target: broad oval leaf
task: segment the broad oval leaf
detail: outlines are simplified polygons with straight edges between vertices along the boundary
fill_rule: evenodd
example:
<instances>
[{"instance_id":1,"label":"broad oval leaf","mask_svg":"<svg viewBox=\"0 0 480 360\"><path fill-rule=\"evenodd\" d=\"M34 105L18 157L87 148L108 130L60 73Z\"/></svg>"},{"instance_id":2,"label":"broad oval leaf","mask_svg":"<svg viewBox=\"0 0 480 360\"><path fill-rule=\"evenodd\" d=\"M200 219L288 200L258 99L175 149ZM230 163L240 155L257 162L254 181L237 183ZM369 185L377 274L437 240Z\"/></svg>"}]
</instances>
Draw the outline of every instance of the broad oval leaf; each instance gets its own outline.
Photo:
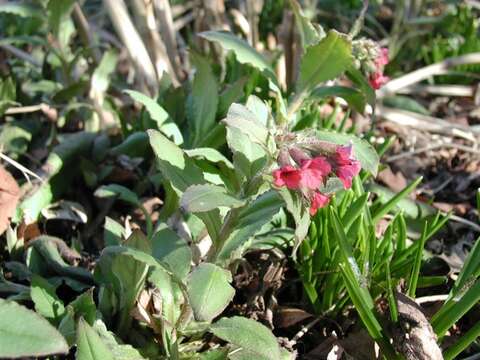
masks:
<instances>
[{"instance_id":1,"label":"broad oval leaf","mask_svg":"<svg viewBox=\"0 0 480 360\"><path fill-rule=\"evenodd\" d=\"M363 113L367 102L366 97L362 92L356 89L348 87L340 86L324 86L316 88L312 93L310 97L316 97L321 98L334 96L343 98L348 104L358 112Z\"/></svg>"},{"instance_id":2,"label":"broad oval leaf","mask_svg":"<svg viewBox=\"0 0 480 360\"><path fill-rule=\"evenodd\" d=\"M223 164L230 169L234 169L234 166L229 159L228 159L221 153L217 150L212 148L208 148L198 148L185 150L185 153L190 157L195 159L204 160L214 163L218 163Z\"/></svg>"},{"instance_id":3,"label":"broad oval leaf","mask_svg":"<svg viewBox=\"0 0 480 360\"><path fill-rule=\"evenodd\" d=\"M295 0L290 0L290 4L295 16L295 22L302 41L302 46L304 50L307 47L315 44L319 42L325 35L323 28L319 25L317 25L317 29L303 13L299 3Z\"/></svg>"},{"instance_id":4,"label":"broad oval leaf","mask_svg":"<svg viewBox=\"0 0 480 360\"><path fill-rule=\"evenodd\" d=\"M78 325L77 332L77 345L76 360L114 360L113 354L94 329L82 318L81 318Z\"/></svg>"},{"instance_id":5,"label":"broad oval leaf","mask_svg":"<svg viewBox=\"0 0 480 360\"><path fill-rule=\"evenodd\" d=\"M300 73L297 88L299 92L304 91L308 91L319 84L332 79L340 75L351 66L353 59L351 53L351 44L346 35L341 34L336 31L330 30L325 38L315 45L308 47L305 54L302 59L300 69Z\"/></svg>"},{"instance_id":6,"label":"broad oval leaf","mask_svg":"<svg viewBox=\"0 0 480 360\"><path fill-rule=\"evenodd\" d=\"M123 186L116 184L111 184L109 185L105 185L101 187L95 191L95 196L101 198L106 198L119 197L117 198L133 205L138 205L140 202L137 195L129 189Z\"/></svg>"},{"instance_id":7,"label":"broad oval leaf","mask_svg":"<svg viewBox=\"0 0 480 360\"><path fill-rule=\"evenodd\" d=\"M157 158L159 167L164 177L170 181L175 189L181 192L185 191L185 189L194 184L206 183L201 170L195 165L194 161L184 154L183 150L159 132L154 130L148 130L147 132L149 136L150 143Z\"/></svg>"},{"instance_id":8,"label":"broad oval leaf","mask_svg":"<svg viewBox=\"0 0 480 360\"><path fill-rule=\"evenodd\" d=\"M208 184L204 184L200 185L193 185L186 189L182 196L180 205L183 210L187 212L204 212L212 210L222 206L233 208L242 206L245 202L234 197L226 193L226 189L220 186Z\"/></svg>"},{"instance_id":9,"label":"broad oval leaf","mask_svg":"<svg viewBox=\"0 0 480 360\"><path fill-rule=\"evenodd\" d=\"M187 284L187 290L190 303L197 321L210 321L221 313L225 309L232 299L235 292L234 288L230 284L232 278L230 272L210 263L201 263L190 275Z\"/></svg>"},{"instance_id":10,"label":"broad oval leaf","mask_svg":"<svg viewBox=\"0 0 480 360\"><path fill-rule=\"evenodd\" d=\"M64 354L68 353L68 346L63 336L46 320L34 312L14 302L0 299L0 358L9 358L32 357L45 356L55 354Z\"/></svg>"},{"instance_id":11,"label":"broad oval leaf","mask_svg":"<svg viewBox=\"0 0 480 360\"><path fill-rule=\"evenodd\" d=\"M211 325L210 330L214 335L238 347L238 351L233 352L229 357L231 359L240 359L245 360L249 359L262 360L277 360L281 358L280 348L275 337L269 329L263 325L251 319L236 316L231 318L223 318Z\"/></svg>"},{"instance_id":12,"label":"broad oval leaf","mask_svg":"<svg viewBox=\"0 0 480 360\"><path fill-rule=\"evenodd\" d=\"M196 69L195 75L192 86L192 92L187 102L187 114L191 124L192 132L192 138L190 142L193 148L204 144L210 131L215 127L216 123L215 119L218 105L218 85L217 80L208 61L203 57L192 51L191 59Z\"/></svg>"},{"instance_id":13,"label":"broad oval leaf","mask_svg":"<svg viewBox=\"0 0 480 360\"><path fill-rule=\"evenodd\" d=\"M152 236L152 256L161 262L167 264L172 272L180 279L184 279L188 274L191 268L192 254L191 250L186 241L169 228L164 224L162 224L156 233Z\"/></svg>"},{"instance_id":14,"label":"broad oval leaf","mask_svg":"<svg viewBox=\"0 0 480 360\"><path fill-rule=\"evenodd\" d=\"M210 41L218 42L224 49L234 51L238 61L243 64L248 64L253 66L261 71L265 71L271 79L276 80L273 69L266 59L246 42L231 33L222 31L205 31L198 35Z\"/></svg>"},{"instance_id":15,"label":"broad oval leaf","mask_svg":"<svg viewBox=\"0 0 480 360\"><path fill-rule=\"evenodd\" d=\"M243 105L235 103L231 105L226 117L223 121L228 128L236 128L249 137L252 141L261 145L266 146L268 135L268 129L261 122L253 112Z\"/></svg>"},{"instance_id":16,"label":"broad oval leaf","mask_svg":"<svg viewBox=\"0 0 480 360\"><path fill-rule=\"evenodd\" d=\"M34 275L32 278L30 295L35 305L35 308L38 313L51 320L59 321L61 317L65 314L65 308L63 303L58 297L55 292L55 287L46 280L38 275Z\"/></svg>"},{"instance_id":17,"label":"broad oval leaf","mask_svg":"<svg viewBox=\"0 0 480 360\"><path fill-rule=\"evenodd\" d=\"M137 91L131 90L124 90L124 92L128 94L133 99L138 102L145 106L146 109L150 115L151 118L156 122L158 129L166 122L169 116L167 112L153 99Z\"/></svg>"}]
</instances>

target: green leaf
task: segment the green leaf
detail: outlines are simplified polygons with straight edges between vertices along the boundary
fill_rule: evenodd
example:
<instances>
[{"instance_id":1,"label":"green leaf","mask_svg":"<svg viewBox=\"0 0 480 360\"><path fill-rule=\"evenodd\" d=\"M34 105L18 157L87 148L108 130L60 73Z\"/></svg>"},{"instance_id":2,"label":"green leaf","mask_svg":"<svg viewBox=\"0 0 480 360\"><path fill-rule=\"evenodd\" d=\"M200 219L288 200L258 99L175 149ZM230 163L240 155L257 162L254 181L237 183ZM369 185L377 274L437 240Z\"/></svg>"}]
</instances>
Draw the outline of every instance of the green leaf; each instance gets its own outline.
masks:
<instances>
[{"instance_id":1,"label":"green leaf","mask_svg":"<svg viewBox=\"0 0 480 360\"><path fill-rule=\"evenodd\" d=\"M148 133L151 145L157 158L159 167L165 177L172 183L173 187L181 192L185 191L190 185L205 183L201 170L194 164L193 160L186 156L182 150L176 145L159 132L154 130L149 130Z\"/></svg>"},{"instance_id":2,"label":"green leaf","mask_svg":"<svg viewBox=\"0 0 480 360\"><path fill-rule=\"evenodd\" d=\"M309 227L311 221L309 211L309 209L305 207L302 197L298 193L290 191L286 188L281 188L278 192L284 201L287 209L293 217L295 224L295 242L293 251L294 257L297 250L301 243L308 233Z\"/></svg>"},{"instance_id":3,"label":"green leaf","mask_svg":"<svg viewBox=\"0 0 480 360\"><path fill-rule=\"evenodd\" d=\"M239 100L243 97L245 85L247 81L246 77L241 77L232 84L227 84L224 89L221 93L219 98L219 102L217 112L217 117L224 117L232 103L241 101Z\"/></svg>"},{"instance_id":4,"label":"green leaf","mask_svg":"<svg viewBox=\"0 0 480 360\"><path fill-rule=\"evenodd\" d=\"M245 202L235 198L227 193L224 187L208 184L203 184L201 185L193 185L186 189L182 196L180 204L183 211L188 212L204 212L212 210L222 206L233 208L242 206Z\"/></svg>"},{"instance_id":5,"label":"green leaf","mask_svg":"<svg viewBox=\"0 0 480 360\"><path fill-rule=\"evenodd\" d=\"M357 69L353 66L351 66L347 69L346 75L360 90L364 95L368 104L375 108L376 100L376 94L363 74Z\"/></svg>"},{"instance_id":6,"label":"green leaf","mask_svg":"<svg viewBox=\"0 0 480 360\"><path fill-rule=\"evenodd\" d=\"M115 359L112 353L105 343L102 340L96 331L82 318L80 318L77 330L77 345L76 360L113 360Z\"/></svg>"},{"instance_id":7,"label":"green leaf","mask_svg":"<svg viewBox=\"0 0 480 360\"><path fill-rule=\"evenodd\" d=\"M178 283L171 278L173 277L164 270L160 268L156 268L149 276L148 281L160 291L161 303L161 310L163 318L165 321L163 325L167 327L171 330L174 330L174 324L176 324L182 312L182 306L186 301Z\"/></svg>"},{"instance_id":8,"label":"green leaf","mask_svg":"<svg viewBox=\"0 0 480 360\"><path fill-rule=\"evenodd\" d=\"M162 224L152 238L152 256L162 262L168 265L170 270L180 279L184 279L188 274L191 268L192 254L191 250L186 241L180 237L173 231L164 224Z\"/></svg>"},{"instance_id":9,"label":"green leaf","mask_svg":"<svg viewBox=\"0 0 480 360\"><path fill-rule=\"evenodd\" d=\"M406 198L421 182L423 178L420 177L414 181L407 186L388 200L387 202L377 209L372 213L372 219L375 223L379 220L390 211L396 207L402 199Z\"/></svg>"},{"instance_id":10,"label":"green leaf","mask_svg":"<svg viewBox=\"0 0 480 360\"><path fill-rule=\"evenodd\" d=\"M230 272L210 263L201 263L190 275L187 282L187 290L190 304L192 308L197 321L210 321L221 313L227 306L233 298L235 292L234 288L230 285L232 278Z\"/></svg>"},{"instance_id":11,"label":"green leaf","mask_svg":"<svg viewBox=\"0 0 480 360\"><path fill-rule=\"evenodd\" d=\"M257 121L267 127L270 110L267 104L258 97L254 95L250 95L247 100L246 104L245 105L248 110L255 115L255 117Z\"/></svg>"},{"instance_id":12,"label":"green leaf","mask_svg":"<svg viewBox=\"0 0 480 360\"><path fill-rule=\"evenodd\" d=\"M64 178L56 177L66 166L83 155L88 153L97 134L85 132L79 132L66 136L62 136L62 140L60 144L54 147L50 153L43 168L47 170L47 180L34 192L23 200L20 207L25 217L27 222L32 222L36 220L40 214L41 210L52 202L54 194L58 196L59 191L58 188L66 185ZM72 174L66 174L67 176Z\"/></svg>"},{"instance_id":13,"label":"green leaf","mask_svg":"<svg viewBox=\"0 0 480 360\"><path fill-rule=\"evenodd\" d=\"M321 87L315 88L309 98L339 97L341 97L348 103L350 107L354 108L357 112L363 113L365 109L366 103L366 97L359 90L352 88L341 86L323 86Z\"/></svg>"},{"instance_id":14,"label":"green leaf","mask_svg":"<svg viewBox=\"0 0 480 360\"><path fill-rule=\"evenodd\" d=\"M94 71L91 78L91 86L90 90L93 95L103 97L108 88L110 82L109 78L114 71L116 66L118 57L116 51L112 50L108 50L103 56L99 64Z\"/></svg>"},{"instance_id":15,"label":"green leaf","mask_svg":"<svg viewBox=\"0 0 480 360\"><path fill-rule=\"evenodd\" d=\"M383 99L383 104L389 107L403 110L421 114L426 115L432 115L425 107L415 100L411 98L406 96L402 96L398 95L399 96L393 96L387 97Z\"/></svg>"},{"instance_id":16,"label":"green leaf","mask_svg":"<svg viewBox=\"0 0 480 360\"><path fill-rule=\"evenodd\" d=\"M115 308L119 310L117 328L117 332L119 336L125 335L128 331L132 320L130 312L134 305L140 292L144 287L148 271L150 267L157 267L161 266L152 256L136 249L125 246L112 246L104 249L95 269L95 276L96 282L113 289L116 300Z\"/></svg>"},{"instance_id":17,"label":"green leaf","mask_svg":"<svg viewBox=\"0 0 480 360\"><path fill-rule=\"evenodd\" d=\"M235 171L240 182L247 181L262 172L263 169L267 162L266 153L264 149L258 144L252 142L248 136L243 133L240 129L228 127L227 130L227 139L228 145L233 154L233 160Z\"/></svg>"},{"instance_id":18,"label":"green leaf","mask_svg":"<svg viewBox=\"0 0 480 360\"><path fill-rule=\"evenodd\" d=\"M449 299L452 299L454 297L467 286L467 284L480 276L480 239L477 239L474 246L470 251L464 263L456 281L449 295Z\"/></svg>"},{"instance_id":19,"label":"green leaf","mask_svg":"<svg viewBox=\"0 0 480 360\"><path fill-rule=\"evenodd\" d=\"M48 15L48 23L56 39L58 39L61 49L65 49L74 30L70 17L73 7L75 0L49 0L47 5Z\"/></svg>"},{"instance_id":20,"label":"green leaf","mask_svg":"<svg viewBox=\"0 0 480 360\"><path fill-rule=\"evenodd\" d=\"M211 148L196 148L194 149L185 150L185 152L189 157L201 160L206 160L213 163L217 163L225 165L227 168L234 169L234 165L222 154L218 150Z\"/></svg>"},{"instance_id":21,"label":"green leaf","mask_svg":"<svg viewBox=\"0 0 480 360\"><path fill-rule=\"evenodd\" d=\"M219 100L218 97L218 83L209 63L205 58L192 51L191 56L192 62L196 69L192 87L192 91L187 102L187 112L191 123L192 139L192 148L197 147L204 143L205 139L216 123L215 119Z\"/></svg>"},{"instance_id":22,"label":"green leaf","mask_svg":"<svg viewBox=\"0 0 480 360\"><path fill-rule=\"evenodd\" d=\"M248 64L253 66L261 71L264 71L270 78L276 82L275 74L271 66L264 57L260 54L246 42L229 32L217 31L206 31L198 35L210 41L218 42L225 50L230 50L234 52L238 61L243 64Z\"/></svg>"},{"instance_id":23,"label":"green leaf","mask_svg":"<svg viewBox=\"0 0 480 360\"><path fill-rule=\"evenodd\" d=\"M299 78L297 88L299 93L303 91L308 91L321 83L339 76L351 66L353 59L351 53L351 44L346 35L340 34L334 30L330 30L325 38L324 38L317 44L309 47L303 57L301 62Z\"/></svg>"},{"instance_id":24,"label":"green leaf","mask_svg":"<svg viewBox=\"0 0 480 360\"><path fill-rule=\"evenodd\" d=\"M80 295L73 301L69 304L75 312L76 316L82 316L91 326L95 322L96 316L96 305L94 301L93 296L94 288L92 288Z\"/></svg>"},{"instance_id":25,"label":"green leaf","mask_svg":"<svg viewBox=\"0 0 480 360\"><path fill-rule=\"evenodd\" d=\"M2 3L0 6L0 13L7 13L16 15L25 18L33 17L38 18L42 18L42 12L40 8L32 6L28 4L14 3Z\"/></svg>"},{"instance_id":26,"label":"green leaf","mask_svg":"<svg viewBox=\"0 0 480 360\"><path fill-rule=\"evenodd\" d=\"M220 260L227 260L231 258L234 251L242 250L244 246L248 244L247 241L260 231L262 227L269 223L280 210L284 203L276 191L271 190L260 195L256 199L245 206L239 209L238 219L236 225L227 238L222 246L221 250L216 257Z\"/></svg>"},{"instance_id":27,"label":"green leaf","mask_svg":"<svg viewBox=\"0 0 480 360\"><path fill-rule=\"evenodd\" d=\"M228 128L236 128L249 137L251 141L261 145L266 146L268 135L268 130L265 126L257 117L253 112L243 105L233 103L228 112L226 117L223 121Z\"/></svg>"},{"instance_id":28,"label":"green leaf","mask_svg":"<svg viewBox=\"0 0 480 360\"><path fill-rule=\"evenodd\" d=\"M44 235L34 239L29 242L29 249L35 252L48 269L48 273L51 274L52 272L61 276L69 277L87 284L91 284L93 281L91 273L86 269L69 265L65 262L60 254L56 244L60 241L62 241L57 238ZM27 260L27 264L32 271L31 265ZM28 255L26 259L29 259Z\"/></svg>"},{"instance_id":29,"label":"green leaf","mask_svg":"<svg viewBox=\"0 0 480 360\"><path fill-rule=\"evenodd\" d=\"M65 313L64 303L58 298L55 292L55 287L51 285L48 281L37 275L33 275L31 283L31 290L30 294L33 301L35 305L35 309L38 313L42 315L48 319L58 322Z\"/></svg>"},{"instance_id":30,"label":"green leaf","mask_svg":"<svg viewBox=\"0 0 480 360\"><path fill-rule=\"evenodd\" d=\"M216 350L211 350L200 354L200 356L199 360L227 360L228 350L226 349L214 349Z\"/></svg>"},{"instance_id":31,"label":"green leaf","mask_svg":"<svg viewBox=\"0 0 480 360\"><path fill-rule=\"evenodd\" d=\"M147 154L149 149L148 136L145 132L133 132L124 139L123 142L109 149L109 154L116 156L124 154L132 157L143 157Z\"/></svg>"},{"instance_id":32,"label":"green leaf","mask_svg":"<svg viewBox=\"0 0 480 360\"><path fill-rule=\"evenodd\" d=\"M101 198L117 198L128 203L136 206L140 204L140 201L135 193L129 189L123 186L116 184L112 184L108 185L105 185L96 190L94 196Z\"/></svg>"},{"instance_id":33,"label":"green leaf","mask_svg":"<svg viewBox=\"0 0 480 360\"><path fill-rule=\"evenodd\" d=\"M302 42L302 47L304 50L309 46L317 44L321 39L325 37L325 33L322 27L320 25L317 29L303 13L299 3L295 0L290 0L290 4L293 10L295 17L295 22L301 38Z\"/></svg>"},{"instance_id":34,"label":"green leaf","mask_svg":"<svg viewBox=\"0 0 480 360\"><path fill-rule=\"evenodd\" d=\"M137 229L132 232L132 233L125 241L122 245L135 249L136 249L147 254L151 254L152 252L152 246L149 239L142 233L142 231Z\"/></svg>"},{"instance_id":35,"label":"green leaf","mask_svg":"<svg viewBox=\"0 0 480 360\"><path fill-rule=\"evenodd\" d=\"M347 289L351 299L362 321L370 335L378 344L385 356L389 359L397 359L396 353L389 341L389 339L385 334L375 314L374 302L367 288L366 280L363 276L354 257L351 245L344 231L344 228L339 219L334 209L330 207L330 212L329 217L332 228L335 235L335 240L339 243L340 254L342 259L340 269Z\"/></svg>"},{"instance_id":36,"label":"green leaf","mask_svg":"<svg viewBox=\"0 0 480 360\"><path fill-rule=\"evenodd\" d=\"M3 152L8 153L14 158L18 158L18 155L24 154L27 150L30 142L34 136L34 129L29 127L23 122L12 121L5 124L0 127L0 142L3 147ZM2 110L3 108L0 100L0 115L2 115Z\"/></svg>"},{"instance_id":37,"label":"green leaf","mask_svg":"<svg viewBox=\"0 0 480 360\"><path fill-rule=\"evenodd\" d=\"M61 320L58 326L58 330L63 336L67 342L70 347L75 344L76 336L76 327L75 314L73 309L69 306L67 306L65 314Z\"/></svg>"},{"instance_id":38,"label":"green leaf","mask_svg":"<svg viewBox=\"0 0 480 360\"><path fill-rule=\"evenodd\" d=\"M105 246L120 245L125 236L125 231L124 226L107 216L105 217L104 232L104 242Z\"/></svg>"},{"instance_id":39,"label":"green leaf","mask_svg":"<svg viewBox=\"0 0 480 360\"><path fill-rule=\"evenodd\" d=\"M337 133L323 130L315 131L316 136L319 140L341 145L347 145L352 142L353 148L353 154L360 162L363 169L369 172L373 175L376 176L378 169L379 161L379 157L373 146L366 141L354 135Z\"/></svg>"},{"instance_id":40,"label":"green leaf","mask_svg":"<svg viewBox=\"0 0 480 360\"><path fill-rule=\"evenodd\" d=\"M256 321L242 317L237 316L229 318L223 318L210 326L210 331L216 336L236 346L237 350L230 353L229 358L239 360L248 360L252 359L259 360L277 360L281 358L280 349L275 337L268 328Z\"/></svg>"},{"instance_id":41,"label":"green leaf","mask_svg":"<svg viewBox=\"0 0 480 360\"><path fill-rule=\"evenodd\" d=\"M99 336L104 344L109 348L115 360L144 360L145 358L134 348L130 345L126 344L119 344L112 332L108 331L104 323L100 320L96 320L93 326L93 328Z\"/></svg>"},{"instance_id":42,"label":"green leaf","mask_svg":"<svg viewBox=\"0 0 480 360\"><path fill-rule=\"evenodd\" d=\"M68 346L62 335L46 320L34 312L14 302L4 300L0 298L0 358L9 358L38 357L56 354L68 354Z\"/></svg>"},{"instance_id":43,"label":"green leaf","mask_svg":"<svg viewBox=\"0 0 480 360\"><path fill-rule=\"evenodd\" d=\"M166 122L169 116L167 112L154 100L147 96L137 91L131 90L124 90L125 94L126 93L136 101L144 105L149 114L152 119L156 122L158 129L160 129L162 125Z\"/></svg>"}]
</instances>

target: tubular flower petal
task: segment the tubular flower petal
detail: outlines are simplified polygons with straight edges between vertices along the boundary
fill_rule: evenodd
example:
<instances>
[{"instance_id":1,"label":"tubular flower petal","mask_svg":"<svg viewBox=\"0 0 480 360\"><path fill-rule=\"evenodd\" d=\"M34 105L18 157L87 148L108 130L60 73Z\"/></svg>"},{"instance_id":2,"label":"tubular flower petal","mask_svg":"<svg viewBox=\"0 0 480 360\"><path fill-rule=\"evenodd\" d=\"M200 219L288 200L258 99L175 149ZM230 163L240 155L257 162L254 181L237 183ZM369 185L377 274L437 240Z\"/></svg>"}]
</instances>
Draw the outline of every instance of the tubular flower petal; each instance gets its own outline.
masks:
<instances>
[{"instance_id":1,"label":"tubular flower petal","mask_svg":"<svg viewBox=\"0 0 480 360\"><path fill-rule=\"evenodd\" d=\"M324 177L328 175L331 171L331 166L328 162L324 157L315 157L317 158L302 161L301 172L302 177L301 182L301 186L308 189L315 190L322 184Z\"/></svg>"},{"instance_id":2,"label":"tubular flower petal","mask_svg":"<svg viewBox=\"0 0 480 360\"><path fill-rule=\"evenodd\" d=\"M352 149L353 151L352 145L347 146L342 146L337 148L334 157L335 168L335 172L338 177L342 182L345 189L351 188L353 177L357 175L360 172L361 166L360 162L353 157Z\"/></svg>"},{"instance_id":3,"label":"tubular flower petal","mask_svg":"<svg viewBox=\"0 0 480 360\"><path fill-rule=\"evenodd\" d=\"M381 87L387 83L390 79L390 78L382 74L384 73L381 72L376 72L372 74L371 74L369 78L369 82L372 88L376 90L380 89Z\"/></svg>"},{"instance_id":4,"label":"tubular flower petal","mask_svg":"<svg viewBox=\"0 0 480 360\"><path fill-rule=\"evenodd\" d=\"M298 189L302 178L301 171L292 166L288 165L273 171L274 182L275 186L280 187L285 186L290 189Z\"/></svg>"},{"instance_id":5,"label":"tubular flower petal","mask_svg":"<svg viewBox=\"0 0 480 360\"><path fill-rule=\"evenodd\" d=\"M315 192L311 201L310 211L310 215L312 216L316 214L317 210L324 207L329 203L330 199L329 197L319 192Z\"/></svg>"}]
</instances>

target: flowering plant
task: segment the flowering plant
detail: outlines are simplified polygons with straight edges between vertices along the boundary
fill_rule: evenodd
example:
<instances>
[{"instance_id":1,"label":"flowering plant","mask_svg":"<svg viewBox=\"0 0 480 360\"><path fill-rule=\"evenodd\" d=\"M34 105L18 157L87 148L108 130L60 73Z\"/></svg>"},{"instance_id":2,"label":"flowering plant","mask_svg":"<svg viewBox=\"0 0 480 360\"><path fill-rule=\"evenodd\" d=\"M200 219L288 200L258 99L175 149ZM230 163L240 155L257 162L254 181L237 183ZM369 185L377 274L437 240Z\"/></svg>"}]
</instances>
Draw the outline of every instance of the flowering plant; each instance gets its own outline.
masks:
<instances>
[{"instance_id":1,"label":"flowering plant","mask_svg":"<svg viewBox=\"0 0 480 360\"><path fill-rule=\"evenodd\" d=\"M274 185L278 187L286 187L292 190L299 190L302 195L310 202L310 215L315 215L318 209L324 207L329 203L330 199L328 194L322 193L321 189L326 184L327 180L332 174L336 175L346 189L351 187L353 177L359 174L361 167L360 162L353 157L353 145L348 146L337 146L334 153L329 156L318 155L312 158L297 148L292 148L288 150L283 150L280 157L279 162L283 166L273 171ZM297 166L290 165L292 160Z\"/></svg>"}]
</instances>

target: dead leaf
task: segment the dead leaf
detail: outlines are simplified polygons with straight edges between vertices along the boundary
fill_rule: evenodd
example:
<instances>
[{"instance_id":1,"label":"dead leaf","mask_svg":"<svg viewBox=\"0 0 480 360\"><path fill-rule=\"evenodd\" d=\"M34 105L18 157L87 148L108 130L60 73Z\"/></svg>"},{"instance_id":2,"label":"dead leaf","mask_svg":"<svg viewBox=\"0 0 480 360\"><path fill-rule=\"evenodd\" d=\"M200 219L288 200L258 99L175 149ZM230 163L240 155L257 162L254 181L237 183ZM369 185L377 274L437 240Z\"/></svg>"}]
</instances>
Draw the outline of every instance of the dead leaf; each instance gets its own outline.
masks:
<instances>
[{"instance_id":1,"label":"dead leaf","mask_svg":"<svg viewBox=\"0 0 480 360\"><path fill-rule=\"evenodd\" d=\"M455 203L438 202L434 202L432 205L436 208L444 212L456 211L455 212L456 214L461 215L465 215L472 207L469 203L465 202L455 204Z\"/></svg>"},{"instance_id":2,"label":"dead leaf","mask_svg":"<svg viewBox=\"0 0 480 360\"><path fill-rule=\"evenodd\" d=\"M0 165L0 236L6 230L10 223L10 218L14 215L20 196L20 190L18 185L16 181L9 172Z\"/></svg>"},{"instance_id":3,"label":"dead leaf","mask_svg":"<svg viewBox=\"0 0 480 360\"><path fill-rule=\"evenodd\" d=\"M385 169L378 173L377 179L383 183L387 186L392 190L396 192L400 192L401 190L407 186L407 181L401 172L392 173L394 172L389 168L385 168Z\"/></svg>"},{"instance_id":4,"label":"dead leaf","mask_svg":"<svg viewBox=\"0 0 480 360\"><path fill-rule=\"evenodd\" d=\"M301 309L295 308L289 308L283 307L285 308L280 308L275 311L275 327L286 328L292 326L304 320L313 316L313 315Z\"/></svg>"}]
</instances>

